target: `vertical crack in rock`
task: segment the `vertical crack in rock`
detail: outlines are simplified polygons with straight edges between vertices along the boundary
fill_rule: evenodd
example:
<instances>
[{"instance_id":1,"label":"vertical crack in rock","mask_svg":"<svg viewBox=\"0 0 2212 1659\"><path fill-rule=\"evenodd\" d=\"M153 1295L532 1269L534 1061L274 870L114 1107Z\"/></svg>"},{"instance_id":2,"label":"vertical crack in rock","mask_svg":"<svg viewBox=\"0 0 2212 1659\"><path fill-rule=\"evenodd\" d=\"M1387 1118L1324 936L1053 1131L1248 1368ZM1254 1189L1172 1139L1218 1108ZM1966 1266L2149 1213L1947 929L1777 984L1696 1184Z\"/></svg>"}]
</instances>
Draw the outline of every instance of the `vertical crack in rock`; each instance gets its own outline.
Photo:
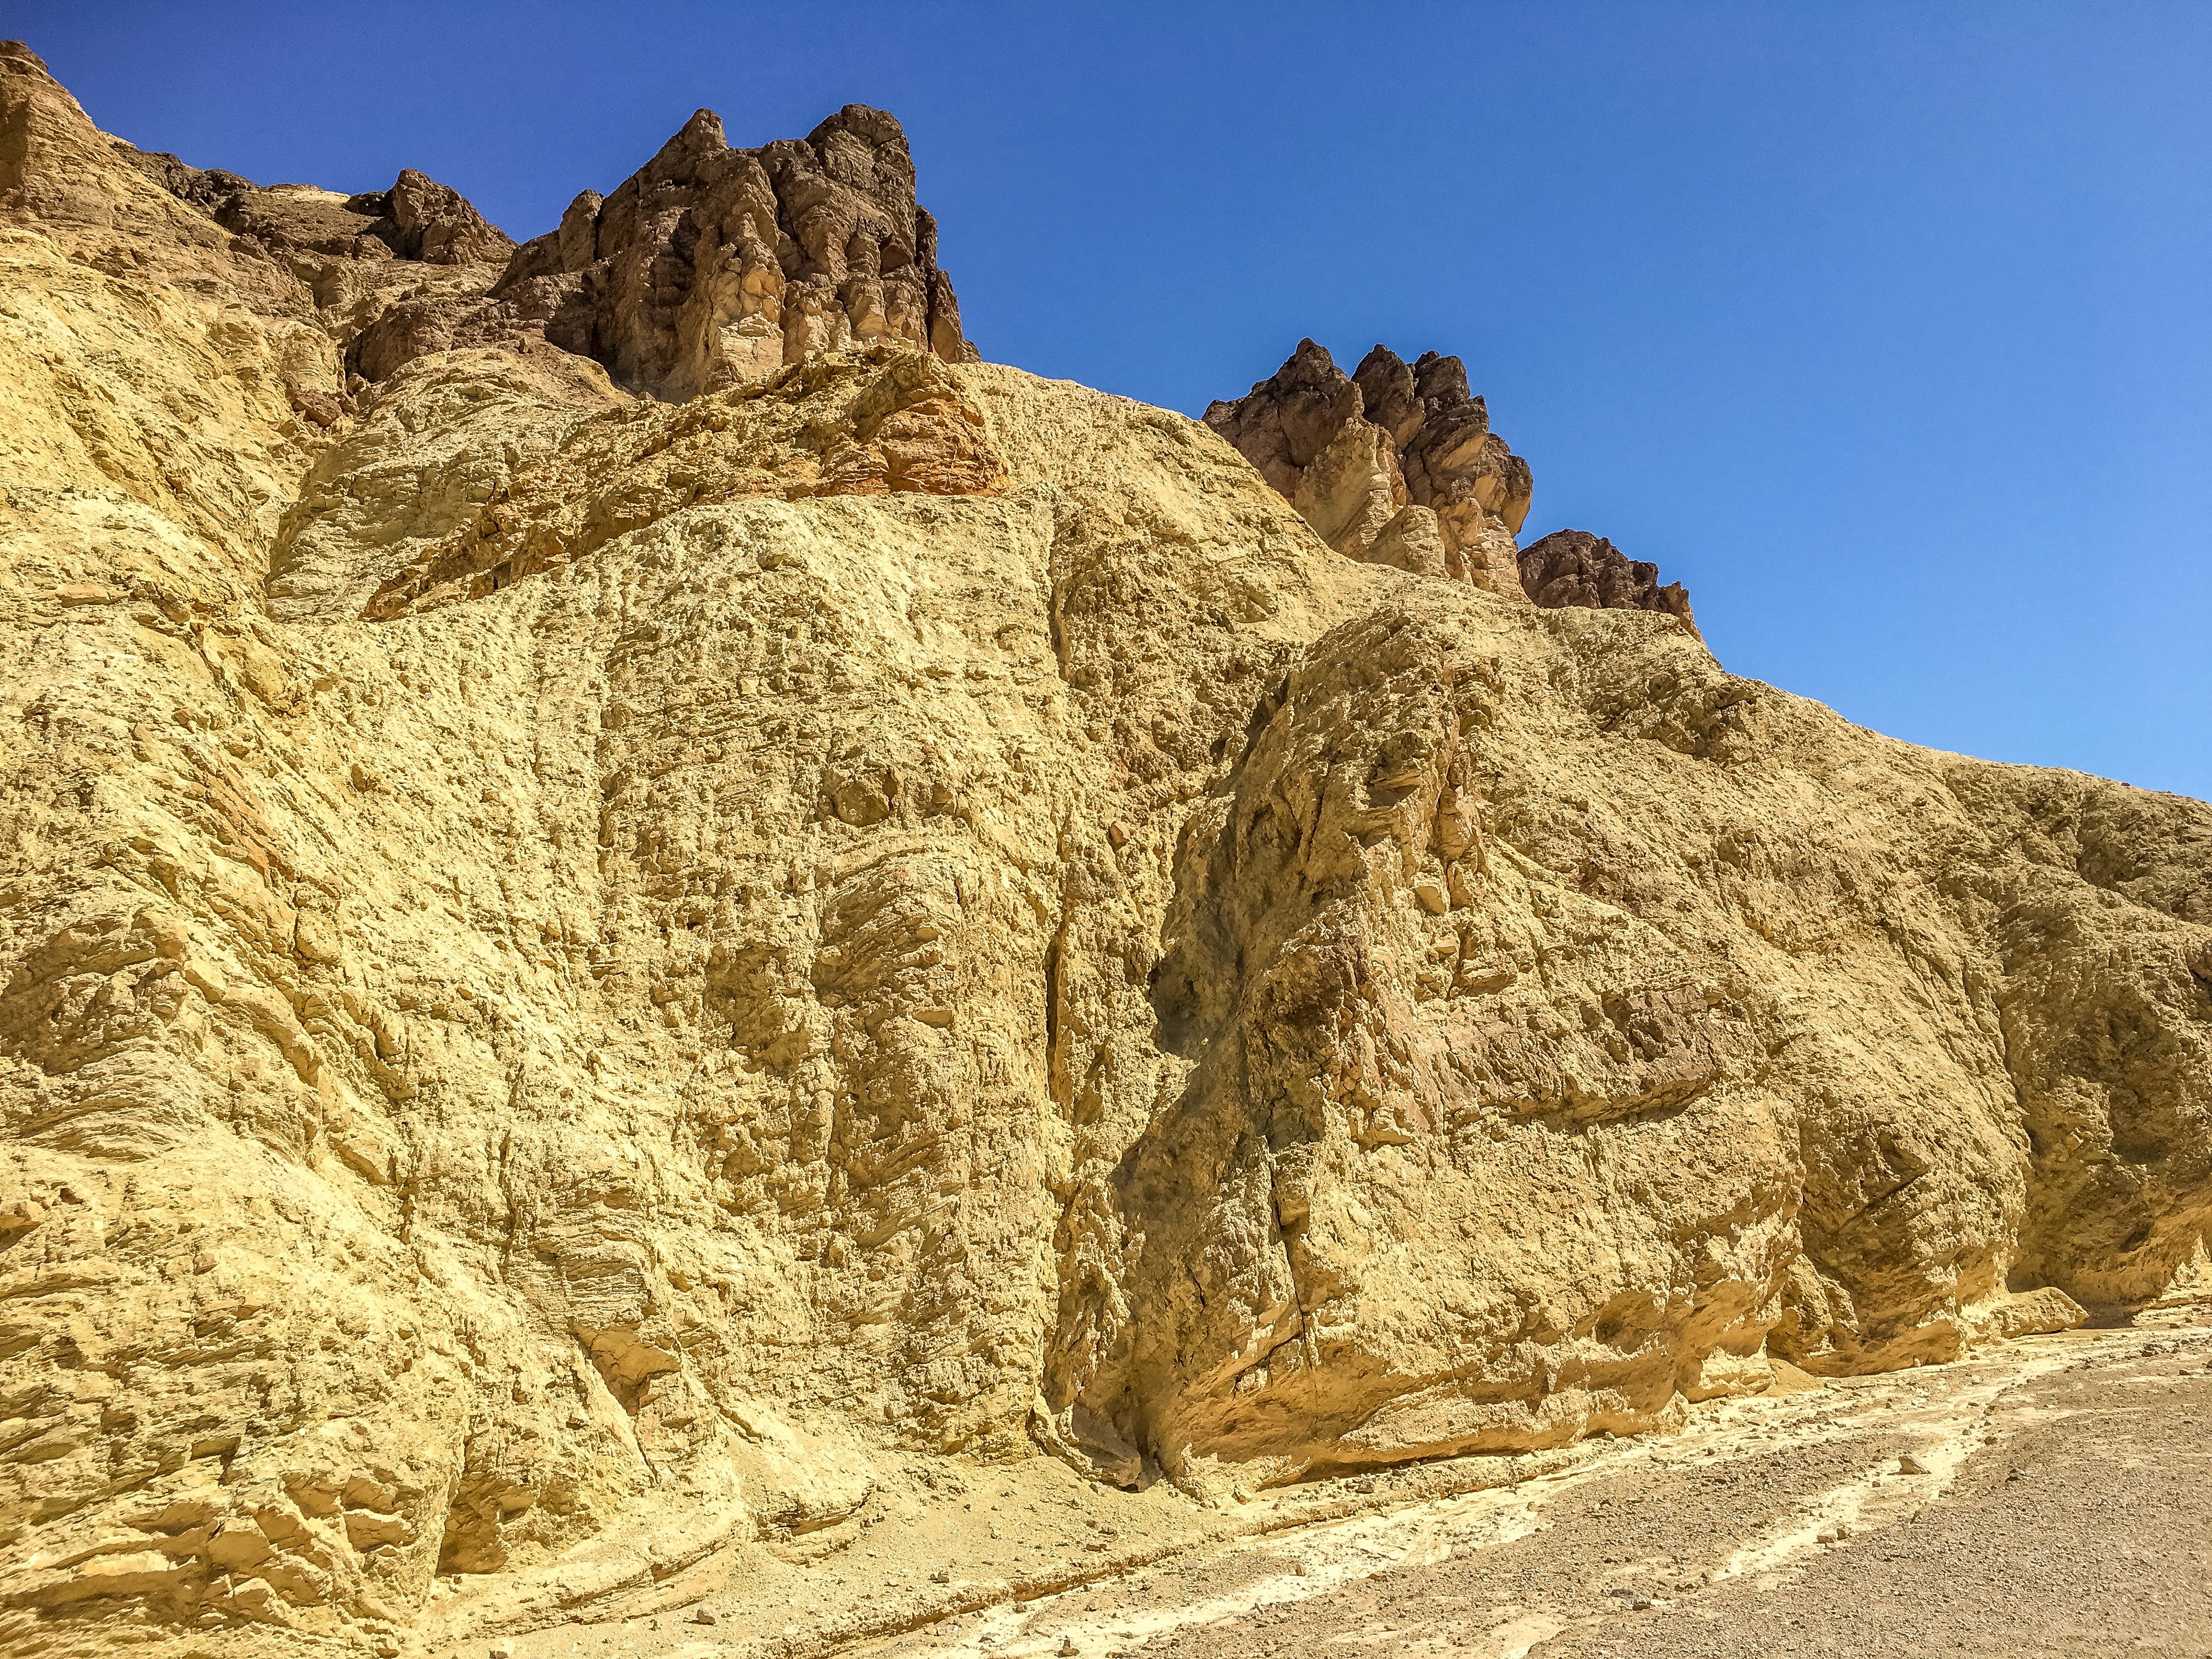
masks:
<instances>
[{"instance_id":1,"label":"vertical crack in rock","mask_svg":"<svg viewBox=\"0 0 2212 1659\"><path fill-rule=\"evenodd\" d=\"M1048 1092L1051 1099L1064 1117L1073 1115L1073 1091L1064 1042L1062 1002L1064 994L1062 981L1063 959L1067 937L1066 925L1064 921L1046 945L1043 960L1043 1007Z\"/></svg>"}]
</instances>

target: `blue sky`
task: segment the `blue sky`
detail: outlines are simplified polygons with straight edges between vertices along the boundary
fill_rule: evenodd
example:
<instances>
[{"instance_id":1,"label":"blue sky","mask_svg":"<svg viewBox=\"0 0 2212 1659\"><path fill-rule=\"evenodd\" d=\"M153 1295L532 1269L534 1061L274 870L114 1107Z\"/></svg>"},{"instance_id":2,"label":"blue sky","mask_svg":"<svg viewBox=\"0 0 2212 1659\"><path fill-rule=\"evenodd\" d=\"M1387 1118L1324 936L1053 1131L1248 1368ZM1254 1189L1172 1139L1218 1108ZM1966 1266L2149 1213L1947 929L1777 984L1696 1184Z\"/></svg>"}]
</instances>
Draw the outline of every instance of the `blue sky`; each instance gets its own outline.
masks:
<instances>
[{"instance_id":1,"label":"blue sky","mask_svg":"<svg viewBox=\"0 0 2212 1659\"><path fill-rule=\"evenodd\" d=\"M2212 796L2212 4L884 5L149 5L11 0L0 12L110 131L258 179L376 189L409 164L457 185L518 238L549 228L577 189L611 189L702 104L719 110L735 143L799 136L848 100L889 107L905 123L971 335L988 357L1194 412L1265 376L1307 334L1350 363L1372 343L1457 353L1536 482L1527 536L1565 526L1595 531L1686 584L1722 661L1911 741Z\"/></svg>"}]
</instances>

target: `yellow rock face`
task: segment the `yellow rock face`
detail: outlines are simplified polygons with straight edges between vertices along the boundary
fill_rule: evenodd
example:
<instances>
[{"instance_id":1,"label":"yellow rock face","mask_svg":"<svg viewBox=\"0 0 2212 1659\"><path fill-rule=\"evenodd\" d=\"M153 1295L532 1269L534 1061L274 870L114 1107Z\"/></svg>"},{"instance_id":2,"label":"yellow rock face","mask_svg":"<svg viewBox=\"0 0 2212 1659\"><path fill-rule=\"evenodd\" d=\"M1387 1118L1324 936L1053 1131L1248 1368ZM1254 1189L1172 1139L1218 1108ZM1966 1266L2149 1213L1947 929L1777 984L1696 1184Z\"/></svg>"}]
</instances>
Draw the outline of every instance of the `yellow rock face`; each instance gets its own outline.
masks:
<instances>
[{"instance_id":1,"label":"yellow rock face","mask_svg":"<svg viewBox=\"0 0 2212 1659\"><path fill-rule=\"evenodd\" d=\"M2212 1208L2212 811L2197 802L1910 748L1721 668L1681 623L1641 611L1557 611L1334 554L1223 440L1186 417L1020 373L876 347L675 407L629 402L593 365L546 350L438 353L406 366L325 432L292 415L277 313L74 261L35 229L0 235L0 1209L8 1417L0 1446L0 1642L18 1651L289 1652L313 1636L390 1652L459 1616L526 1624L737 1543L776 1544L942 1468L1052 1455L1119 1485L1172 1480L1199 1498L1332 1472L1664 1426L1695 1400L1767 1387L1776 1361L1821 1373L1900 1367L2157 1296L2196 1255Z\"/></svg>"}]
</instances>

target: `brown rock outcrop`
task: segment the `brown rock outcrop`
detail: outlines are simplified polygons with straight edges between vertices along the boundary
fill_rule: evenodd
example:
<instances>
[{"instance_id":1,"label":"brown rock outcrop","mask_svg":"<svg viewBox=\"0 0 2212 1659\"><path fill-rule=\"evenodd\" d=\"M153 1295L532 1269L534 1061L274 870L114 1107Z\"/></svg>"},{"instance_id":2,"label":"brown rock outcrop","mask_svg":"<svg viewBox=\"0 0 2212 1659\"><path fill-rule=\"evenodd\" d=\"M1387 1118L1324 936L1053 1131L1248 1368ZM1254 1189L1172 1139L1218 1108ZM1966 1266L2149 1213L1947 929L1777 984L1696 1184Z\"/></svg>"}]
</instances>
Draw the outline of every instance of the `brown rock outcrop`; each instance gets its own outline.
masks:
<instances>
[{"instance_id":1,"label":"brown rock outcrop","mask_svg":"<svg viewBox=\"0 0 2212 1659\"><path fill-rule=\"evenodd\" d=\"M1255 385L1244 398L1212 404L1204 419L1242 453L1333 548L1348 556L1425 574L1449 575L1510 598L1520 591L1513 539L1528 512L1532 488L1529 469L1489 428L1486 404L1469 392L1461 360L1429 353L1410 366L1378 343L1350 377L1339 369L1326 349L1307 338L1273 378Z\"/></svg>"},{"instance_id":2,"label":"brown rock outcrop","mask_svg":"<svg viewBox=\"0 0 2212 1659\"><path fill-rule=\"evenodd\" d=\"M1905 1368L2159 1296L2212 1228L2212 807L2071 774L1982 763L1897 743L1723 668L1671 616L1528 600L1334 556L1279 489L1208 428L1169 411L884 339L664 407L622 392L594 359L537 344L428 352L402 364L331 429L302 428L281 372L301 290L240 286L276 267L32 97L52 143L1 153L0 731L0 1648L47 1656L465 1653L581 1619L658 1617L712 1593L732 1646L825 1644L1087 1573L1131 1539L993 1538L977 1489L1053 1497L1182 1525L1231 1495L1434 1457L1532 1453L1680 1421L1693 1401L1762 1388L1777 1358L1826 1375ZM1315 371L1275 415L1297 483L1342 434L1342 387ZM851 1548L878 1520L962 1541L961 1582L939 1590ZM1395 371L1363 421L1406 455ZM140 258L88 259L124 222Z\"/></svg>"},{"instance_id":3,"label":"brown rock outcrop","mask_svg":"<svg viewBox=\"0 0 2212 1659\"><path fill-rule=\"evenodd\" d=\"M203 211L231 234L233 253L264 259L305 285L319 322L357 369L362 334L396 310L405 319L451 313L479 299L510 259L515 245L457 191L413 169L404 169L390 191L347 196L306 184L261 186L227 172L189 168L172 155L144 153L118 144L118 153L149 179ZM346 405L324 398L303 400L303 410L326 427ZM434 279L399 274L409 267L442 267Z\"/></svg>"},{"instance_id":4,"label":"brown rock outcrop","mask_svg":"<svg viewBox=\"0 0 2212 1659\"><path fill-rule=\"evenodd\" d=\"M101 132L22 42L0 42L0 223L35 231L79 263L117 277L163 284L205 301L237 306L264 320L261 334L276 361L291 409L308 427L330 429L351 413L342 358L362 330L397 303L456 308L480 298L511 257L514 245L455 191L407 168L388 191L350 196L307 185L258 185L233 173L190 167L173 155L146 152Z\"/></svg>"},{"instance_id":5,"label":"brown rock outcrop","mask_svg":"<svg viewBox=\"0 0 2212 1659\"><path fill-rule=\"evenodd\" d=\"M1695 629L1688 593L1680 582L1660 586L1656 564L1628 559L1607 540L1585 532L1569 529L1553 532L1520 551L1520 580L1531 599L1543 608L1581 607L1639 610L1673 616Z\"/></svg>"},{"instance_id":6,"label":"brown rock outcrop","mask_svg":"<svg viewBox=\"0 0 2212 1659\"><path fill-rule=\"evenodd\" d=\"M1210 405L1205 420L1234 445L1332 548L1349 557L1425 574L1451 576L1509 598L1522 592L1540 606L1639 609L1675 616L1695 629L1687 596L1679 583L1660 587L1656 565L1627 561L1610 543L1582 532L1562 530L1520 551L1514 543L1533 495L1530 468L1490 431L1484 399L1470 396L1462 361L1430 352L1410 366L1379 343L1347 377L1318 343L1306 338L1280 369L1241 399Z\"/></svg>"},{"instance_id":7,"label":"brown rock outcrop","mask_svg":"<svg viewBox=\"0 0 2212 1659\"><path fill-rule=\"evenodd\" d=\"M611 197L580 193L554 230L519 248L455 190L406 168L389 190L351 196L298 183L266 186L101 134L26 46L0 42L0 222L33 226L99 269L165 282L313 326L337 347L295 341L287 350L303 362L289 377L295 410L319 428L351 413L348 374L378 382L420 356L468 347L524 351L544 343L602 362L622 386L668 402L765 380L786 364L853 346L906 343L949 362L974 362L950 278L938 264L936 222L915 200L914 167L901 126L888 112L848 105L804 139L732 150L715 113L702 109Z\"/></svg>"},{"instance_id":8,"label":"brown rock outcrop","mask_svg":"<svg viewBox=\"0 0 2212 1659\"><path fill-rule=\"evenodd\" d=\"M486 221L461 194L413 169L403 169L391 190L346 197L308 185L261 186L227 171L192 169L171 154L143 152L118 143L118 155L180 199L201 210L242 240L280 264L305 254L349 259L410 259L434 264L494 264L503 268L515 250L512 240Z\"/></svg>"},{"instance_id":9,"label":"brown rock outcrop","mask_svg":"<svg viewBox=\"0 0 2212 1659\"><path fill-rule=\"evenodd\" d=\"M206 290L208 276L228 264L228 236L207 215L146 179L135 161L137 152L99 131L71 95L53 79L41 59L21 41L0 41L0 223L32 228L88 264ZM276 272L264 272L274 290Z\"/></svg>"},{"instance_id":10,"label":"brown rock outcrop","mask_svg":"<svg viewBox=\"0 0 2212 1659\"><path fill-rule=\"evenodd\" d=\"M529 333L603 363L620 386L664 401L680 402L705 391L761 382L786 364L849 346L902 343L951 362L973 361L950 279L938 264L936 222L915 200L915 170L902 129L889 113L854 104L825 121L805 139L733 150L713 111L699 110L646 166L606 198L587 191L573 201L558 228L520 247L484 304L471 307L434 300L397 310L362 338L352 362L370 380L380 380L417 355Z\"/></svg>"}]
</instances>

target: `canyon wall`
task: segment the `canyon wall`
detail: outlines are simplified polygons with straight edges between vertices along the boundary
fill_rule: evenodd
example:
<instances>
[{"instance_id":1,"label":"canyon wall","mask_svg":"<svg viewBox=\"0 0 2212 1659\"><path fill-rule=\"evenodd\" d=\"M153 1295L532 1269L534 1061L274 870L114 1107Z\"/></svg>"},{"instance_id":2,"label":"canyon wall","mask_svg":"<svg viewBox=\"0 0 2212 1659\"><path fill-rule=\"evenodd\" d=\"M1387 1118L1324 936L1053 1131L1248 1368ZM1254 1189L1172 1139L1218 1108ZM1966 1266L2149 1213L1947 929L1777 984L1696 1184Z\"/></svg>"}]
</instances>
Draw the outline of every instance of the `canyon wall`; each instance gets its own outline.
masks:
<instances>
[{"instance_id":1,"label":"canyon wall","mask_svg":"<svg viewBox=\"0 0 2212 1659\"><path fill-rule=\"evenodd\" d=\"M1696 1401L1766 1387L1776 1358L1825 1375L1905 1367L2149 1298L2197 1254L2212 1209L2212 808L2094 779L1918 750L1723 669L1671 607L1530 604L1510 538L1528 495L1441 361L1379 369L1360 525L1427 479L1430 561L1345 557L1214 425L990 364L946 331L894 127L848 108L816 143L826 185L772 336L757 259L805 158L728 150L698 122L621 191L510 257L447 200L418 243L393 201L292 191L214 212L94 126L21 46L0 52L0 1644L21 1653L419 1651L428 1632L520 1628L738 1541L775 1546L951 1472L1049 1456L1116 1486L1173 1481L1194 1499L1399 1462L1667 1427ZM647 204L725 238L644 312L621 301ZM1345 431L1316 394L1278 422L1293 495ZM592 323L440 336L536 283ZM792 349L794 282L846 319ZM323 228L240 230L303 203Z\"/></svg>"}]
</instances>

